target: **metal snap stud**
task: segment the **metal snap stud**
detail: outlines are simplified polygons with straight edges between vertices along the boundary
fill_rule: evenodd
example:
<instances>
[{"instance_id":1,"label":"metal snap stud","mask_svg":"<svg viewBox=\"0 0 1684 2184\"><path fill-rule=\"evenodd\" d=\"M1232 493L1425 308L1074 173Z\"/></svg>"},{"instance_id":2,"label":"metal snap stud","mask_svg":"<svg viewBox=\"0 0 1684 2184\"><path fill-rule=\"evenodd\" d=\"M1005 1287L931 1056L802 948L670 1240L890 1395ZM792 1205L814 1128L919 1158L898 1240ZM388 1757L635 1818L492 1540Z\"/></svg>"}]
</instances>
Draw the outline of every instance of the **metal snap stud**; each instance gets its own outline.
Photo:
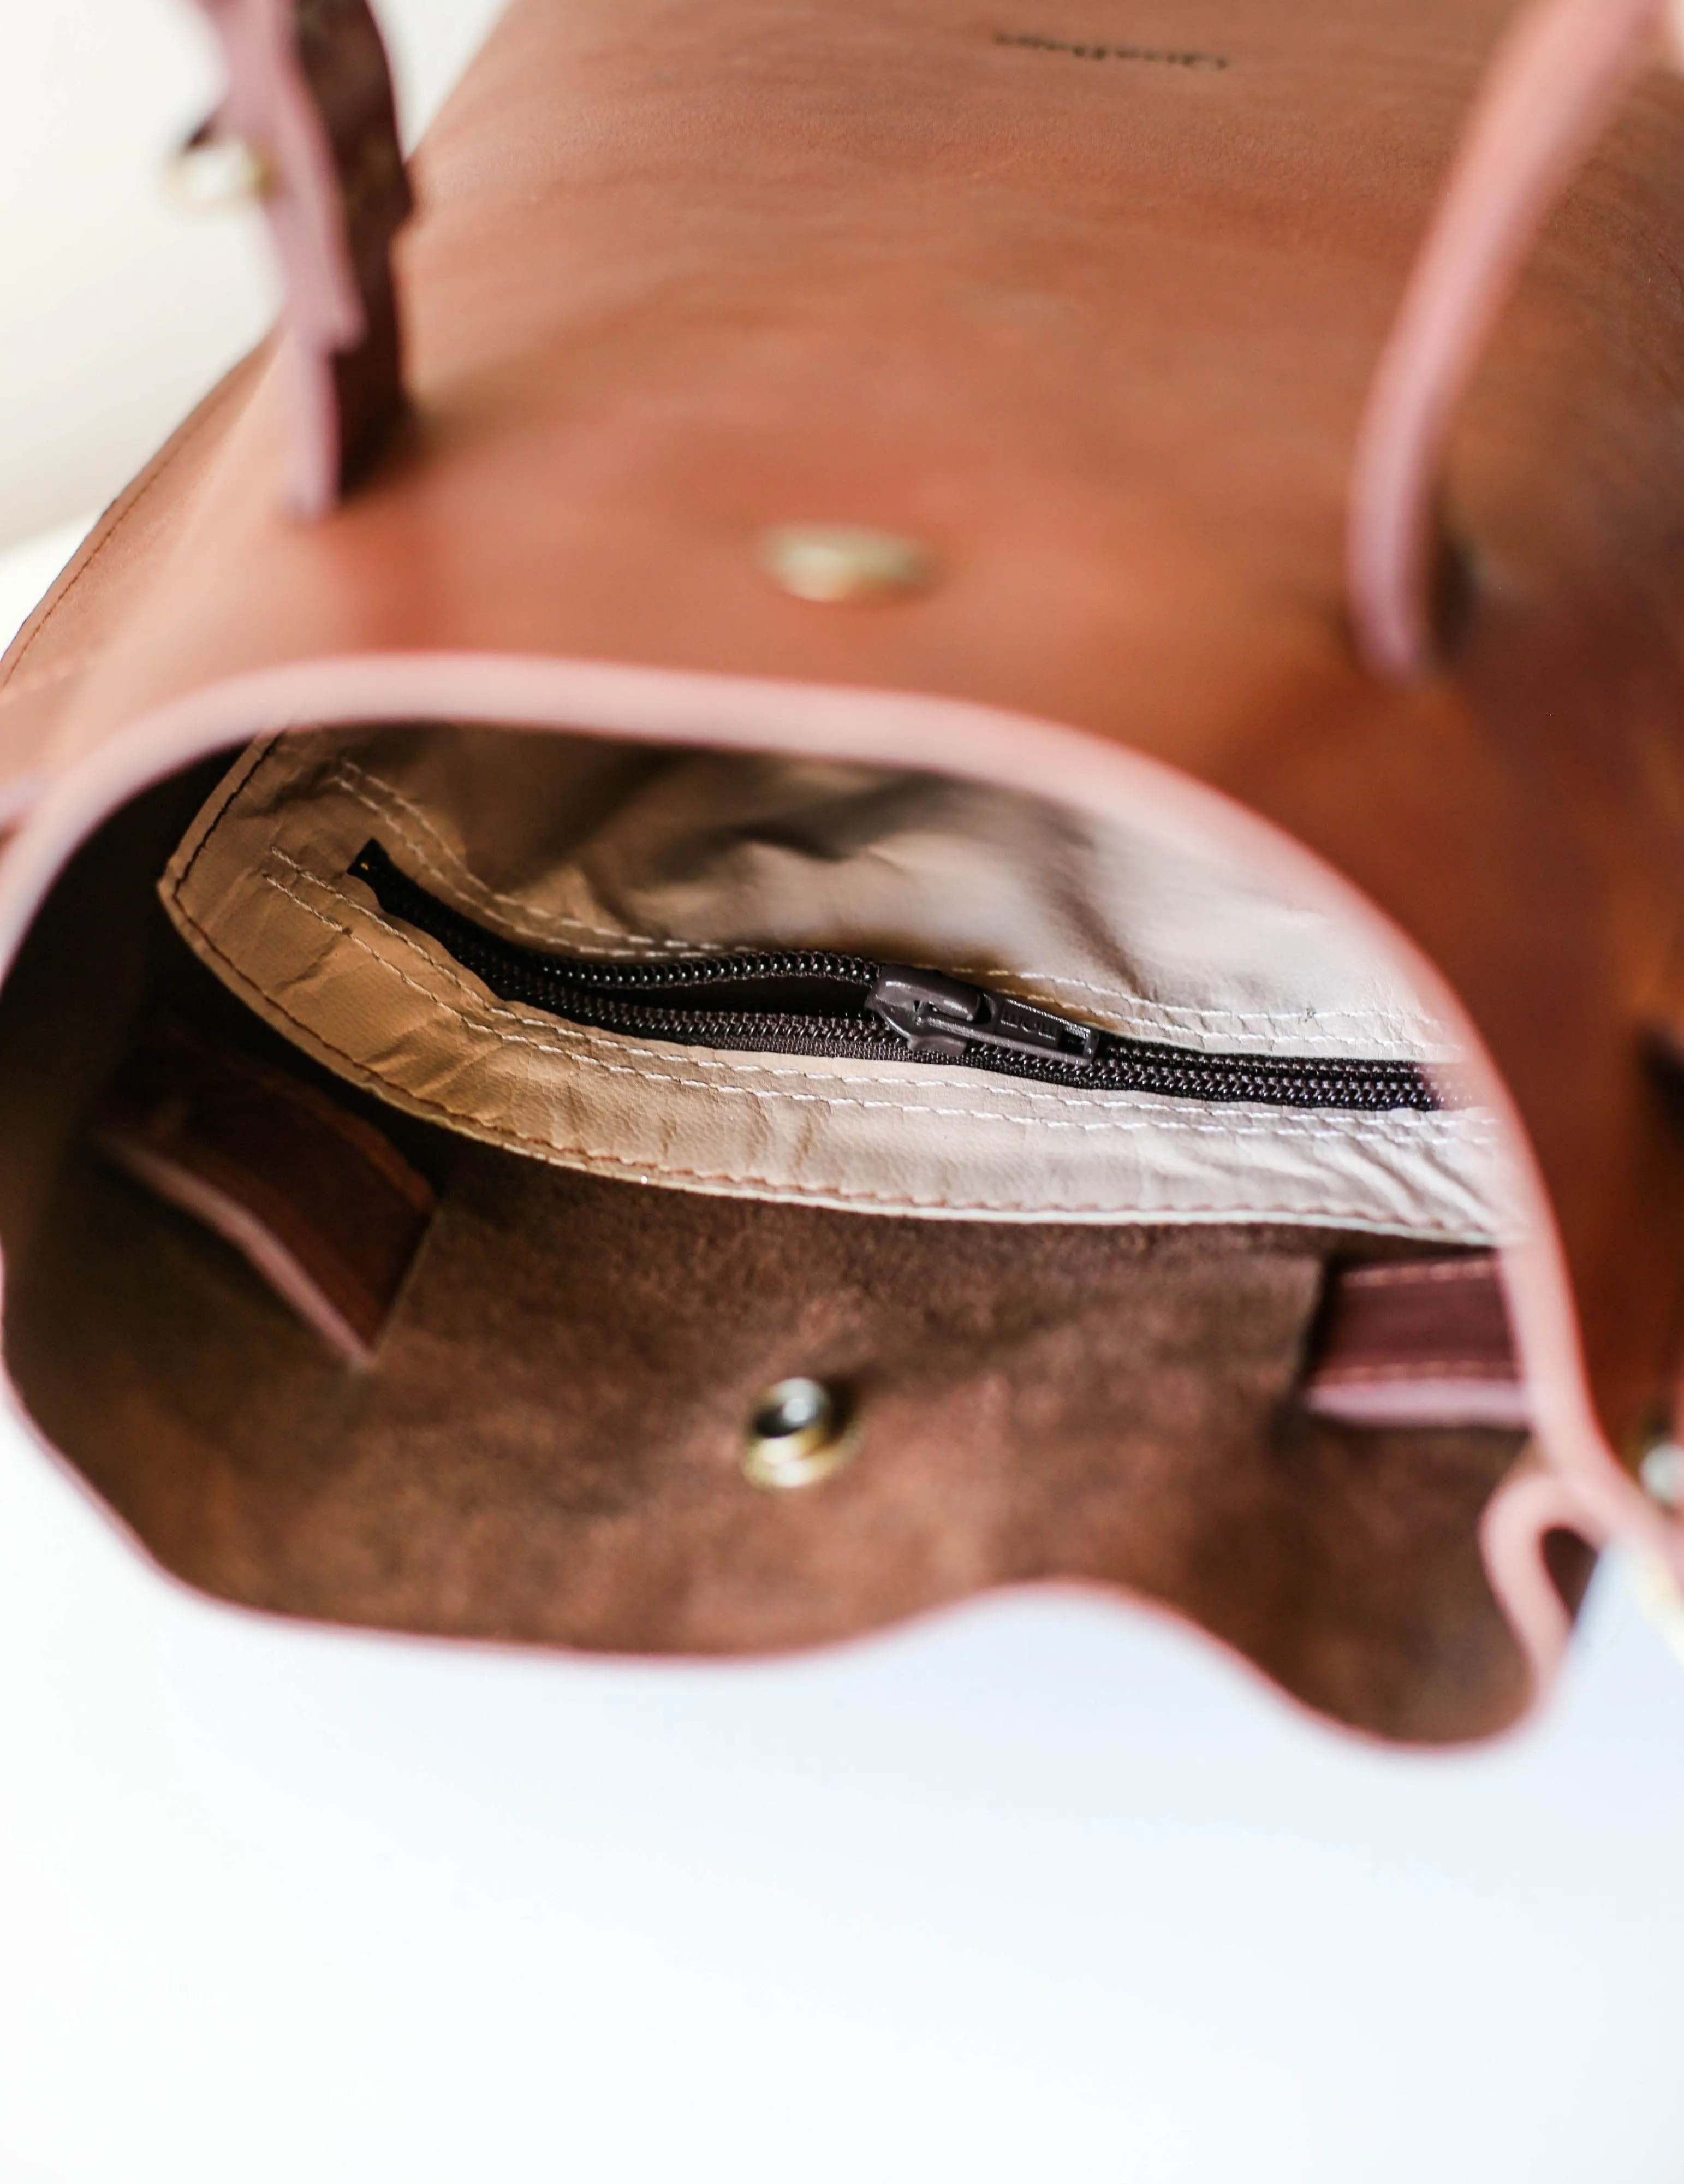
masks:
<instances>
[{"instance_id":1,"label":"metal snap stud","mask_svg":"<svg viewBox=\"0 0 1684 2184\"><path fill-rule=\"evenodd\" d=\"M1663 1507L1676 1511L1684 1506L1684 1447L1667 1435L1653 1440L1643 1453L1639 1468L1639 1479L1650 1497Z\"/></svg>"},{"instance_id":2,"label":"metal snap stud","mask_svg":"<svg viewBox=\"0 0 1684 2184\"><path fill-rule=\"evenodd\" d=\"M757 560L771 581L792 597L819 603L845 603L907 594L924 589L934 580L936 562L929 549L914 538L869 528L823 524L792 524L769 530L757 542Z\"/></svg>"},{"instance_id":3,"label":"metal snap stud","mask_svg":"<svg viewBox=\"0 0 1684 2184\"><path fill-rule=\"evenodd\" d=\"M216 212L247 206L267 194L272 178L270 164L262 151L242 137L219 136L208 123L177 148L165 163L164 181L170 197L179 209L192 213Z\"/></svg>"},{"instance_id":4,"label":"metal snap stud","mask_svg":"<svg viewBox=\"0 0 1684 2184\"><path fill-rule=\"evenodd\" d=\"M840 1397L821 1382L809 1378L790 1378L771 1385L758 1398L745 1429L741 1459L742 1471L750 1484L764 1490L784 1490L813 1485L831 1475L850 1459L857 1445L858 1431Z\"/></svg>"}]
</instances>

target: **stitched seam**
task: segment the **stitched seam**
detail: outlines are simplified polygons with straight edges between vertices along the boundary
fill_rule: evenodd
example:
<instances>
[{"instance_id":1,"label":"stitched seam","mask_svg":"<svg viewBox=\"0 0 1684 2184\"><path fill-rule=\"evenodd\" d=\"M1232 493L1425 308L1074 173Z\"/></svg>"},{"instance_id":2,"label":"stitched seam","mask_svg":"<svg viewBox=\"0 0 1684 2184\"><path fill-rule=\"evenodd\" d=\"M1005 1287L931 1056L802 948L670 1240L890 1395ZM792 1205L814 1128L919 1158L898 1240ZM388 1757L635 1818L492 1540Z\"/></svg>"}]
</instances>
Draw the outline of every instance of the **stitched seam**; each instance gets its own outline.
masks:
<instances>
[{"instance_id":1,"label":"stitched seam","mask_svg":"<svg viewBox=\"0 0 1684 2184\"><path fill-rule=\"evenodd\" d=\"M1489 1259L1476 1261L1460 1261L1430 1265L1419 1264L1350 1270L1340 1277L1342 1287L1378 1288L1471 1280L1489 1283L1494 1279L1494 1270Z\"/></svg>"},{"instance_id":2,"label":"stitched seam","mask_svg":"<svg viewBox=\"0 0 1684 2184\"><path fill-rule=\"evenodd\" d=\"M534 1138L509 1127L491 1131L480 1117L416 1094L404 1095L416 1108L442 1116L447 1122L467 1124L504 1142L528 1146L536 1154L570 1156L647 1178L651 1173L664 1174L673 1179L760 1187L814 1203L869 1204L908 1211L1021 1212L1048 1214L1085 1212L1145 1215L1150 1209L1142 1206L1125 1209L1111 1201L1087 1201L1053 1206L1014 1200L914 1198L908 1194L888 1194L792 1184L786 1180L730 1171L709 1171L645 1161L636 1162L581 1144L564 1145L548 1139ZM223 806L206 830L172 893L178 915L201 939L208 951L225 965L236 983L245 983L245 974L186 910L181 894L204 850L227 817L236 796L253 779L264 764L280 753L285 732L278 732L246 773L231 786ZM1275 1217L1363 1223L1376 1218L1374 1207L1323 1204L1292 1208L1250 1208L1225 1201L1184 1201L1161 1209L1167 1217L1183 1219L1203 1213L1220 1213L1231 1218ZM436 994L412 979L335 921L323 916L265 874L263 879L323 925L352 940L392 975L419 994L432 1007L442 1006ZM353 1073L374 1075L364 1065L320 1035L270 997L264 997L276 1013L327 1052L336 1055ZM1412 1234L1464 1239L1466 1223L1416 1217L1409 1224ZM490 1026L475 1026L459 1011L452 1011L468 1030L477 1029L497 1040L509 1038ZM1167 1129L1209 1129L1209 1125L1178 1124L1167 1117L1157 1121L1157 1127ZM392 934L432 968L436 968L406 935ZM1438 1118L1414 1117L1414 1136L1428 1135L1426 1128ZM552 1046L557 1058L581 1061L593 1059ZM1217 1133L1226 1136L1270 1134L1254 1129ZM1386 1133L1375 1130L1371 1123L1368 1134L1387 1142ZM296 866L295 869L317 886L324 885ZM1134 1123L1136 1128L1153 1127L1150 1121ZM733 1089L699 1085L697 1089ZM466 994L470 990L457 979L459 989ZM1324 1131L1308 1134L1349 1134ZM539 1041L518 1042L537 1047ZM909 1112L933 1112L921 1107Z\"/></svg>"},{"instance_id":3,"label":"stitched seam","mask_svg":"<svg viewBox=\"0 0 1684 2184\"><path fill-rule=\"evenodd\" d=\"M237 761L219 791L223 801L204 830L172 889L172 898L178 905L202 856L226 820L236 798L244 791L279 752L286 731L278 729L265 744L247 753L242 761Z\"/></svg>"},{"instance_id":4,"label":"stitched seam","mask_svg":"<svg viewBox=\"0 0 1684 2184\"><path fill-rule=\"evenodd\" d=\"M963 975L986 978L1006 978L1070 987L1163 1015L1203 1019L1215 1023L1287 1023L1300 1022L1306 1014L1342 1020L1372 1020L1395 1026L1421 1021L1381 1009L1260 1011L1203 1009L1197 1006L1146 1002L1143 997L1079 978L1035 970L993 966L959 966ZM354 771L364 783L383 794L427 829L447 859L451 873L429 865L434 877L448 882L452 874L482 900L526 913L532 906L481 883L423 811L383 777L374 776L352 760L337 760L336 769ZM654 937L591 924L559 914L555 922L602 935L657 947L717 952L724 944ZM543 923L525 927L534 933L545 931Z\"/></svg>"},{"instance_id":5,"label":"stitched seam","mask_svg":"<svg viewBox=\"0 0 1684 2184\"><path fill-rule=\"evenodd\" d=\"M1430 1022L1380 1009L1308 1008L1298 1011L1259 1011L1208 1009L1151 1000L1080 978L1038 970L1016 970L1006 966L955 966L955 974L992 981L1013 980L1081 990L1103 1000L1131 1005L1135 1011L1130 1021L1142 1028L1155 1028L1162 1018L1195 1020L1219 1031L1228 1027L1237 1035L1273 1049L1314 1047L1319 1044L1315 1033L1250 1032L1242 1028L1307 1022L1374 1022L1420 1046L1429 1045L1442 1036ZM1120 1017L1129 1014L1126 1007L1112 1011Z\"/></svg>"},{"instance_id":6,"label":"stitched seam","mask_svg":"<svg viewBox=\"0 0 1684 2184\"><path fill-rule=\"evenodd\" d=\"M471 1127L487 1137L529 1147L536 1155L570 1155L587 1162L622 1169L644 1180L653 1173L696 1182L757 1185L804 1202L860 1203L905 1211L1018 1212L1046 1214L1093 1212L1145 1217L1153 1208L1120 1206L1106 1200L1049 1206L1018 1200L927 1198L802 1184L737 1170L712 1171L629 1158L581 1144L564 1144L522 1133L511 1125L491 1126L472 1113L413 1092L404 1092L403 1100L414 1107ZM1373 1208L1324 1205L1291 1208L1240 1206L1225 1200L1178 1203L1161 1209L1170 1220L1213 1212L1236 1220L1254 1218L1364 1222L1375 1218ZM368 1067L265 995L274 1012L358 1075L374 1075ZM179 914L237 983L244 983L245 974L178 901ZM1413 1223L1415 1233L1460 1234L1455 1224L1440 1220ZM395 966L365 949L391 974L414 986ZM336 931L345 931L292 897L297 906ZM494 1038L501 1036L488 1027L470 1027ZM437 998L416 986L436 1006Z\"/></svg>"},{"instance_id":7,"label":"stitched seam","mask_svg":"<svg viewBox=\"0 0 1684 2184\"><path fill-rule=\"evenodd\" d=\"M518 1041L566 1059L568 1049L548 1043L553 1037L666 1063L671 1057L614 1034L567 1025L561 1020L529 1016L475 989L449 961L379 916L348 901L325 881L276 848L270 856L324 893L338 906L367 922L464 996L474 1006L472 1018L451 1006L430 988L403 979L433 1006L469 1024L491 1015L547 1034L546 1039ZM1492 1141L1487 1130L1470 1131L1463 1117L1413 1114L1390 1119L1329 1113L1308 1124L1283 1119L1267 1126L1212 1123L1205 1105L1164 1099L1137 1128L1154 1127L1154 1118L1221 1136L1294 1137L1407 1145L1423 1139L1454 1141L1464 1135L1478 1145ZM729 1061L712 1057L687 1064L742 1073L794 1077L802 1080L907 1086L905 1078ZM991 1092L1061 1106L1138 1112L1141 1095L1060 1095L994 1081ZM261 874L264 882L388 969L396 967L353 930L322 915L281 883ZM959 1109L933 1112L966 1113L981 1111Z\"/></svg>"},{"instance_id":8,"label":"stitched seam","mask_svg":"<svg viewBox=\"0 0 1684 2184\"><path fill-rule=\"evenodd\" d=\"M1252 1125L1225 1127L1203 1120L1195 1123L1180 1115L1159 1116L1158 1112L1136 1116L1136 1120L1114 1120L1110 1123L1060 1123L1049 1116L1020 1116L979 1107L939 1107L901 1100L866 1100L863 1099L839 1099L814 1092L765 1092L748 1085L721 1085L675 1073L671 1070L643 1070L621 1061L604 1061L595 1055L586 1055L539 1039L525 1038L473 1017L456 1007L402 970L349 928L310 905L282 883L262 872L261 883L274 889L305 914L351 944L424 1000L431 1009L442 1009L469 1032L509 1046L526 1046L539 1053L547 1053L561 1061L574 1061L585 1068L596 1068L615 1077L636 1077L659 1084L670 1084L686 1089L757 1099L764 1103L786 1103L809 1107L854 1107L869 1112L889 1112L892 1114L926 1114L947 1120L975 1120L978 1123L1010 1123L1021 1129L1069 1129L1092 1136L1107 1131L1165 1131L1176 1136L1215 1136L1229 1142L1242 1138L1304 1138L1304 1141L1338 1135L1350 1142L1348 1131L1313 1131L1287 1127L1258 1127ZM414 950L431 970L437 970L473 1001L478 998L456 978L420 950ZM188 916L188 922L224 961L229 961L197 920ZM408 938L382 925L392 939L414 948ZM1436 1228L1453 1233L1448 1223L1419 1223L1424 1228ZM1348 1208L1309 1208L1333 1214L1353 1212ZM901 1079L873 1079L880 1084L900 1084ZM281 1009L289 1023L300 1022ZM461 1120L479 1120L471 1114L461 1114ZM280 1002L271 1000L271 1007L280 1008ZM647 1053L647 1048L638 1048L638 1053ZM1215 1208L1190 1208L1193 1210L1212 1210ZM310 1032L314 1038L319 1038L319 1033ZM368 1068L358 1061L358 1068Z\"/></svg>"},{"instance_id":9,"label":"stitched seam","mask_svg":"<svg viewBox=\"0 0 1684 2184\"><path fill-rule=\"evenodd\" d=\"M534 913L533 905L481 882L423 810L389 783L348 758L336 759L331 778L364 808L391 819L391 813L353 786L351 776L409 815L436 844L449 869L442 869L408 837L408 846L433 878L508 912L512 928L534 937L547 938L563 928L661 950L701 953L723 953L726 944L653 936L598 925L561 913ZM1078 978L1037 970L987 965L953 966L954 975L1071 989L1124 1006L1114 1012L1145 1028L1157 1028L1163 1018L1200 1022L1216 1028L1302 1023L1309 1017L1318 1022L1372 1022L1421 1045L1439 1035L1429 1021L1379 1008L1259 1011L1214 1009L1148 1001L1144 997ZM1275 1034L1272 1043L1300 1045L1314 1041L1314 1033Z\"/></svg>"},{"instance_id":10,"label":"stitched seam","mask_svg":"<svg viewBox=\"0 0 1684 2184\"><path fill-rule=\"evenodd\" d=\"M173 445L163 451L150 472L141 478L127 504L113 514L110 525L16 654L0 688L0 699L13 688L21 664L68 600L80 587L108 546L164 475L209 423L231 394L240 368L236 367L220 386L206 398L197 418L186 424Z\"/></svg>"},{"instance_id":11,"label":"stitched seam","mask_svg":"<svg viewBox=\"0 0 1684 2184\"><path fill-rule=\"evenodd\" d=\"M1348 1384L1424 1380L1429 1378L1476 1380L1505 1385L1519 1384L1511 1360L1470 1361L1465 1359L1441 1359L1383 1366L1331 1368L1313 1376L1312 1386L1326 1388Z\"/></svg>"},{"instance_id":12,"label":"stitched seam","mask_svg":"<svg viewBox=\"0 0 1684 2184\"><path fill-rule=\"evenodd\" d=\"M670 1056L613 1034L524 1013L474 988L451 962L373 911L353 903L281 850L270 849L271 860L322 891L333 904L372 925L472 1003L472 1017L453 1006L431 988L405 978L404 983L436 1008L476 1029L488 1015L544 1034L544 1039L513 1039L516 1043L563 1059L587 1059L552 1039L604 1048L613 1055L635 1055L652 1061L670 1061ZM1224 1125L1212 1121L1206 1104L1164 1099L1142 1120L1128 1127L1150 1130L1159 1116L1164 1116L1164 1125L1229 1138L1303 1138L1407 1145L1420 1140L1448 1140L1451 1145L1464 1136L1478 1145L1491 1140L1451 1116L1400 1116L1389 1121L1375 1116L1323 1116L1314 1123L1283 1119L1268 1125ZM909 1088L905 1077L867 1077L842 1070L770 1068L761 1061L728 1061L709 1056L686 1065L686 1068L709 1068L761 1077L793 1077L816 1084L870 1084ZM1140 1094L1103 1096L1088 1092L1041 1092L996 1081L988 1089L997 1099L1004 1095L1057 1107L1090 1107L1140 1114ZM281 881L260 872L260 881L390 971L396 967L352 928L322 914ZM910 1103L908 1114L988 1114L971 1107L928 1107L923 1103ZM633 1070L632 1073L683 1084L691 1083L664 1070ZM1037 1116L998 1116L1004 1123L1039 1120ZM699 1089L735 1089L728 1085L699 1085ZM875 1100L878 1107L891 1107L894 1100ZM858 1100L838 1100L833 1105L860 1105ZM803 1095L781 1095L786 1099L798 1099Z\"/></svg>"},{"instance_id":13,"label":"stitched seam","mask_svg":"<svg viewBox=\"0 0 1684 2184\"><path fill-rule=\"evenodd\" d=\"M0 707L21 699L41 690L66 680L85 670L97 655L91 654L83 657L19 679L14 676L0 685Z\"/></svg>"},{"instance_id":14,"label":"stitched seam","mask_svg":"<svg viewBox=\"0 0 1684 2184\"><path fill-rule=\"evenodd\" d=\"M539 912L517 897L492 888L475 875L423 810L380 777L372 776L351 759L337 759L332 772L336 786L369 811L392 822L423 867L435 879L506 913L505 922L515 930L539 939L553 937L560 928L635 944L617 952L632 956L636 947L702 953L722 952L724 944L662 938L597 924L559 912ZM438 865L392 815L392 805L409 815L436 844L446 863ZM350 777L353 774L387 801L381 802L356 786Z\"/></svg>"},{"instance_id":15,"label":"stitched seam","mask_svg":"<svg viewBox=\"0 0 1684 2184\"><path fill-rule=\"evenodd\" d=\"M335 764L336 787L371 813L392 826L425 872L444 885L503 911L505 922L516 931L537 939L553 938L560 928L661 950L699 953L724 953L723 944L659 938L602 926L559 912L539 913L536 922L531 916L533 906L484 883L473 874L424 812L377 777L370 776L352 761L343 759ZM353 772L373 789L383 791L399 809L408 813L438 846L449 869L435 862L386 805L353 783L347 776ZM633 956L635 948L604 951Z\"/></svg>"}]
</instances>

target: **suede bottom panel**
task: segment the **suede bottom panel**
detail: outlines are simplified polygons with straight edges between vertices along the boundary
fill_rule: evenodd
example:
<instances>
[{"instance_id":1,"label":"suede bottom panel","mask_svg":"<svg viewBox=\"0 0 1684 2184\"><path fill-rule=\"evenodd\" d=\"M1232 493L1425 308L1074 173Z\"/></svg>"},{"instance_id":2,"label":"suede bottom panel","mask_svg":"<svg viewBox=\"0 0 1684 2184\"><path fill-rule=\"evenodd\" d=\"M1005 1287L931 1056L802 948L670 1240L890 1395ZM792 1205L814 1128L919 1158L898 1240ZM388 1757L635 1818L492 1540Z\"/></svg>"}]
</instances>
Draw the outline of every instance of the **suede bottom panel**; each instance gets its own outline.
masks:
<instances>
[{"instance_id":1,"label":"suede bottom panel","mask_svg":"<svg viewBox=\"0 0 1684 2184\"><path fill-rule=\"evenodd\" d=\"M1484 1580L1476 1542L1479 1511L1519 1448L1512 1434L1359 1432L1306 1417L1292 1398L1331 1237L1248 1228L1114 1229L925 1223L714 1199L567 1174L475 1145L447 1144L442 1204L371 1372L342 1367L224 1245L86 1157L67 1167L8 1314L11 1367L40 1423L170 1568L214 1594L293 1614L427 1632L656 1653L757 1652L836 1639L998 1585L1060 1576L1129 1587L1194 1618L1314 1708L1398 1739L1455 1740L1500 1726L1524 1699L1522 1666ZM846 1383L859 1407L864 1437L851 1468L805 1492L757 1493L736 1468L742 1424L766 1384L798 1372Z\"/></svg>"}]
</instances>

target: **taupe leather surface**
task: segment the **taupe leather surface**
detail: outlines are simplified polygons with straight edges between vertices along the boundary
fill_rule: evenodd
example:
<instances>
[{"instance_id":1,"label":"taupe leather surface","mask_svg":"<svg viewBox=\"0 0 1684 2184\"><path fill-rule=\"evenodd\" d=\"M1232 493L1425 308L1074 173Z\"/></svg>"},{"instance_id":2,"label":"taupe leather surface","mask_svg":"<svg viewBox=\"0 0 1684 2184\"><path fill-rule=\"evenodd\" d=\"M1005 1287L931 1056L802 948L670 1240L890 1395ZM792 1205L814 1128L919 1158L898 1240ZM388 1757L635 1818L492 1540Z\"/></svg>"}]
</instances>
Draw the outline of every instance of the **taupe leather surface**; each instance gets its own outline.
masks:
<instances>
[{"instance_id":1,"label":"taupe leather surface","mask_svg":"<svg viewBox=\"0 0 1684 2184\"><path fill-rule=\"evenodd\" d=\"M1337 922L1281 902L1242 871L1051 803L928 774L452 727L284 737L258 744L230 773L188 830L162 881L162 901L190 947L250 1006L330 1070L415 1114L531 1157L642 1183L916 1217L1302 1221L1334 1228L1475 1245L1506 1229L1498 1133L1483 1111L1277 1107L1042 1083L926 1061L726 1052L571 1027L539 1009L500 1001L436 943L385 916L349 867L371 834L422 884L493 933L548 951L636 961L732 948L831 949L934 967L1181 1052L1429 1063L1455 1059L1455 1040Z\"/></svg>"}]
</instances>

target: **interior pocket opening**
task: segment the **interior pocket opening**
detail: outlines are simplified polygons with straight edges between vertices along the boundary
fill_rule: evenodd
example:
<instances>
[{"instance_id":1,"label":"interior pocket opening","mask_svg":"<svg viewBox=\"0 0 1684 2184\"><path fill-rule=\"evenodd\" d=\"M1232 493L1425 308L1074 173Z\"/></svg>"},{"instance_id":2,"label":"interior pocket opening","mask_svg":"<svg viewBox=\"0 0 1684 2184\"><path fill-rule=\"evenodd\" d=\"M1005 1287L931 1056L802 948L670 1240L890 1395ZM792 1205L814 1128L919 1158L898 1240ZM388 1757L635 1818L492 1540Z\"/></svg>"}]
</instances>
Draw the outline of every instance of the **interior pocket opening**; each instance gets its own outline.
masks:
<instances>
[{"instance_id":1,"label":"interior pocket opening","mask_svg":"<svg viewBox=\"0 0 1684 2184\"><path fill-rule=\"evenodd\" d=\"M1453 1040L1334 925L1135 828L958 779L790 759L440 726L294 733L160 784L108 821L62 875L0 1000L1 1207L9 1369L41 1426L166 1565L212 1592L279 1611L412 1630L636 1652L754 1652L831 1641L1000 1584L1064 1578L1127 1588L1193 1618L1312 1705L1387 1735L1442 1740L1495 1728L1523 1703L1526 1674L1479 1566L1477 1517L1523 1445L1517 1426L1319 1413L1303 1395L1330 1281L1347 1268L1487 1257L1498 1229L1493 1123L1455 1095ZM808 1496L757 1495L742 1470L743 1420L792 1373L842 1389L861 1425L858 1458ZM143 1131L223 1179L224 1224L112 1155L114 1100L149 1069ZM339 1293L352 1335L337 1342L236 1234L245 1186L316 1295L329 1296L382 1219L386 1274ZM790 1001L792 964L870 973L801 1017L869 1023L859 1038L759 1043ZM175 1039L215 1078L214 1145L169 1106ZM649 1016L694 986L733 1002L731 1027ZM369 844L431 909L370 885ZM1028 1044L977 1056L977 1024ZM1175 1081L1126 1082L1143 1056ZM746 961L774 984L731 984Z\"/></svg>"}]
</instances>

